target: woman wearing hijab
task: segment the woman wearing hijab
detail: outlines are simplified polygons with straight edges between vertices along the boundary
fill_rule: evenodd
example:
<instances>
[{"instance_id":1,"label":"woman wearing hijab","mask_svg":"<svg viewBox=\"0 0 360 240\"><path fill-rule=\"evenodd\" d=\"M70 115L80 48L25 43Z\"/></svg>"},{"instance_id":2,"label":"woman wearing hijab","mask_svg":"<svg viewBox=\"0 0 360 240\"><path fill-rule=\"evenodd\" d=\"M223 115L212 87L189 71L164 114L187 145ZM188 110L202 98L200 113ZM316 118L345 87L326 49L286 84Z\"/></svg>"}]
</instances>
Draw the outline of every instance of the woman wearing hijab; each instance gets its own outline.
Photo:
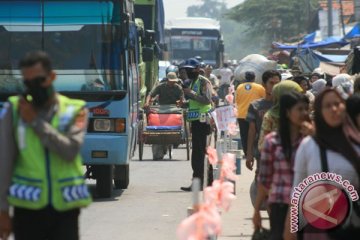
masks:
<instances>
[{"instance_id":1,"label":"woman wearing hijab","mask_svg":"<svg viewBox=\"0 0 360 240\"><path fill-rule=\"evenodd\" d=\"M360 94L355 94L351 96L346 100L346 106L347 112L352 121L359 130L360 130Z\"/></svg>"},{"instance_id":2,"label":"woman wearing hijab","mask_svg":"<svg viewBox=\"0 0 360 240\"><path fill-rule=\"evenodd\" d=\"M297 186L310 176L318 173L325 172L334 173L343 177L342 181L348 180L358 191L359 189L360 161L359 152L360 154L360 144L359 133L353 126L346 115L346 109L345 102L336 89L326 89L318 95L315 101L315 122L316 132L314 136L309 136L305 138L300 145L296 154L294 170L294 182L293 187ZM317 240L332 239L356 239L359 232L360 222L354 210L350 217L350 223L356 227L350 232L340 232L340 230L331 230L329 229L325 232L319 232L320 230L308 225L299 235L299 239L304 239L309 240L313 239ZM335 200L329 197L329 207ZM289 234L290 227L288 226L284 233ZM331 212L332 208L325 210Z\"/></svg>"},{"instance_id":3,"label":"woman wearing hijab","mask_svg":"<svg viewBox=\"0 0 360 240\"><path fill-rule=\"evenodd\" d=\"M354 82L354 94L360 94L360 75L358 75L360 74L356 75L354 79L355 79Z\"/></svg>"},{"instance_id":4,"label":"woman wearing hijab","mask_svg":"<svg viewBox=\"0 0 360 240\"><path fill-rule=\"evenodd\" d=\"M354 84L353 80L351 76L347 74L339 74L332 79L332 87L336 89L339 92L343 99L347 99L349 96L353 94L354 90Z\"/></svg>"},{"instance_id":5,"label":"woman wearing hijab","mask_svg":"<svg viewBox=\"0 0 360 240\"><path fill-rule=\"evenodd\" d=\"M313 83L312 84L312 89L310 90L313 94L315 97L321 93L326 87L327 83L326 80L322 79L320 79L318 80Z\"/></svg>"},{"instance_id":6,"label":"woman wearing hijab","mask_svg":"<svg viewBox=\"0 0 360 240\"><path fill-rule=\"evenodd\" d=\"M296 76L294 79L295 82L298 83L303 90L303 92L308 98L310 102L311 107L312 106L315 99L315 97L311 91L309 90L310 88L310 84L308 79L304 76L303 76L299 75L301 76Z\"/></svg>"},{"instance_id":7,"label":"woman wearing hijab","mask_svg":"<svg viewBox=\"0 0 360 240\"><path fill-rule=\"evenodd\" d=\"M274 103L272 107L264 116L263 121L260 132L258 145L259 151L261 151L265 136L273 131L278 130L279 114L280 103L279 101L281 96L285 94L286 93L293 91L301 93L303 91L301 87L295 82L290 80L285 80L275 85L272 92L273 102Z\"/></svg>"},{"instance_id":8,"label":"woman wearing hijab","mask_svg":"<svg viewBox=\"0 0 360 240\"><path fill-rule=\"evenodd\" d=\"M280 97L279 120L279 129L269 134L265 137L264 146L261 155L258 180L259 186L255 206L253 221L255 229L261 229L261 224L260 207L267 194L269 194L268 203L270 210L270 240L281 240L283 237L284 227L290 201L290 197L292 189L293 175L293 166L295 154L303 136L301 132L303 122L309 120L309 101L307 97L301 93L292 91L285 94Z\"/></svg>"}]
</instances>

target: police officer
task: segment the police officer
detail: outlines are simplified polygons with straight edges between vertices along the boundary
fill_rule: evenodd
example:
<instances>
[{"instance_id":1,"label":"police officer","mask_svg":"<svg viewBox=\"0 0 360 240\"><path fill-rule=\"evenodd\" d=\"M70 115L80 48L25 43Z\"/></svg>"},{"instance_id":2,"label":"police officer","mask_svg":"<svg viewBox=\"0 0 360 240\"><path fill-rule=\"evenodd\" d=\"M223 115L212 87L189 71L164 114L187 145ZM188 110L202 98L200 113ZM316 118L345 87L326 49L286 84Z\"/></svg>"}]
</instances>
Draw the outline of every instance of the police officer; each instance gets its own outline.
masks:
<instances>
[{"instance_id":1,"label":"police officer","mask_svg":"<svg viewBox=\"0 0 360 240\"><path fill-rule=\"evenodd\" d=\"M78 219L81 208L90 204L91 198L83 177L82 160L79 153L83 140L87 123L87 112L84 101L71 99L56 93L53 85L56 75L52 68L50 59L45 52L33 52L26 55L19 65L23 76L26 92L21 96L14 96L9 98L0 115L0 238L6 239L12 229L16 240L78 240ZM13 227L9 215L9 206L14 207Z\"/></svg>"},{"instance_id":2,"label":"police officer","mask_svg":"<svg viewBox=\"0 0 360 240\"><path fill-rule=\"evenodd\" d=\"M201 186L203 186L204 180L204 162L207 144L207 137L210 133L210 125L208 121L207 113L212 109L212 87L210 81L199 75L200 67L200 63L196 59L192 58L185 61L181 68L186 69L187 75L191 82L189 87L183 89L185 94L189 99L189 102L187 118L191 122L192 138L192 152L191 161L193 172L193 178L199 178L202 182ZM193 187L181 187L181 190L186 191L191 191ZM212 180L211 169L209 178Z\"/></svg>"}]
</instances>

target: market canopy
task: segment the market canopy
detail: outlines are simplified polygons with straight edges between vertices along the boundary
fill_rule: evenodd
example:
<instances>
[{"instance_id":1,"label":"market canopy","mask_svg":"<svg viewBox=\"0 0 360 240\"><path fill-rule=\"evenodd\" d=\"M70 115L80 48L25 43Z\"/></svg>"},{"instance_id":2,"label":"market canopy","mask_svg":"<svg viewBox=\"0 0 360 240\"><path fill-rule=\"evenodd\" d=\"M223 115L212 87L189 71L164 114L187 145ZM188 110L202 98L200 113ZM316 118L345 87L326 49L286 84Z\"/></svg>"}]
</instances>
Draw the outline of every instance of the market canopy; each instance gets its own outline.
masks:
<instances>
[{"instance_id":1,"label":"market canopy","mask_svg":"<svg viewBox=\"0 0 360 240\"><path fill-rule=\"evenodd\" d=\"M317 51L315 51L311 49L303 49L299 51L297 55L302 72L309 73L310 73L315 69L321 66L327 66L328 68L332 67L332 70L336 69L336 72L339 68L339 66L343 66L344 65L347 58L347 55L339 55L323 54ZM334 72L333 70L332 73Z\"/></svg>"},{"instance_id":2,"label":"market canopy","mask_svg":"<svg viewBox=\"0 0 360 240\"><path fill-rule=\"evenodd\" d=\"M332 46L333 47L342 47L348 45L349 43L342 38L340 37L330 37L322 41L316 42L311 42L312 36L308 34L307 38L308 36L307 40L306 37L303 42L299 44L293 45L288 44L284 44L276 42L273 43L273 48L285 50L308 49L312 49L328 47Z\"/></svg>"},{"instance_id":3,"label":"market canopy","mask_svg":"<svg viewBox=\"0 0 360 240\"><path fill-rule=\"evenodd\" d=\"M351 31L347 34L346 35L344 38L347 39L357 38L360 37L360 24L356 24Z\"/></svg>"},{"instance_id":4,"label":"market canopy","mask_svg":"<svg viewBox=\"0 0 360 240\"><path fill-rule=\"evenodd\" d=\"M346 59L347 59L348 55L336 55L326 54L322 54L318 52L314 52L315 56L322 62L335 63L345 63Z\"/></svg>"}]
</instances>

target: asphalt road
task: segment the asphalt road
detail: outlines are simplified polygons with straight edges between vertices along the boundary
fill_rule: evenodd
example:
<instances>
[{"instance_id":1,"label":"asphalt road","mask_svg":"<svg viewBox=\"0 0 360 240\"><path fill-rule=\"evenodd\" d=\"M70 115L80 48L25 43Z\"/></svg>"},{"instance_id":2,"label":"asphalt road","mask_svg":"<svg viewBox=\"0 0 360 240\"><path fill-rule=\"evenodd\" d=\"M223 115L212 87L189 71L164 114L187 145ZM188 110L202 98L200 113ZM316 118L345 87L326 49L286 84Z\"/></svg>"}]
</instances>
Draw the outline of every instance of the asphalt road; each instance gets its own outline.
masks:
<instances>
[{"instance_id":1,"label":"asphalt road","mask_svg":"<svg viewBox=\"0 0 360 240\"><path fill-rule=\"evenodd\" d=\"M192 205L191 194L180 191L180 187L189 185L192 172L190 162L186 160L186 150L182 148L173 151L173 160L153 161L150 145L144 148L144 160L140 162L136 156L130 164L130 185L128 189L123 191L115 191L112 199L98 199L88 208L82 211L80 223L81 240L176 240L176 229L179 224L187 215L187 208ZM252 218L253 210L249 195L249 188L255 173L247 170L245 166L245 161L242 161L241 174L236 182L236 192L237 198L233 202L229 212L222 214L222 225L223 231L217 240L250 240L253 232ZM269 223L266 212L261 212L264 218L263 226L269 229ZM90 182L90 187L94 187L94 182Z\"/></svg>"},{"instance_id":2,"label":"asphalt road","mask_svg":"<svg viewBox=\"0 0 360 240\"><path fill-rule=\"evenodd\" d=\"M187 217L187 209L191 204L191 193L180 192L180 187L190 185L191 169L190 162L186 160L186 149L174 150L173 160L152 161L151 147L145 146L145 160L140 162L136 156L130 165L130 187L124 191L115 190L112 199L96 199L92 205L81 212L80 224L81 240L176 240L176 229L180 222ZM255 173L246 170L244 160L241 165L242 173L236 182L236 192L237 198L233 202L229 212L222 214L222 223L223 231L217 240L250 240L253 232L252 221L253 209L249 195L249 188ZM267 219L262 223L269 229L269 223L265 211L261 214ZM90 187L94 189L94 181L89 181Z\"/></svg>"},{"instance_id":3,"label":"asphalt road","mask_svg":"<svg viewBox=\"0 0 360 240\"><path fill-rule=\"evenodd\" d=\"M152 155L150 146L146 146L144 152L144 160L139 162L137 154L130 164L130 184L128 189L123 191L115 191L112 199L95 199L95 202L88 208L82 211L80 223L81 239L86 240L111 240L115 239L126 240L138 240L143 239L152 240L171 240L176 239L176 229L178 225L186 216L187 209L191 204L191 193L187 193L180 191L180 187L190 185L191 171L190 161L186 161L186 149L173 150L173 160L152 161Z\"/></svg>"}]
</instances>

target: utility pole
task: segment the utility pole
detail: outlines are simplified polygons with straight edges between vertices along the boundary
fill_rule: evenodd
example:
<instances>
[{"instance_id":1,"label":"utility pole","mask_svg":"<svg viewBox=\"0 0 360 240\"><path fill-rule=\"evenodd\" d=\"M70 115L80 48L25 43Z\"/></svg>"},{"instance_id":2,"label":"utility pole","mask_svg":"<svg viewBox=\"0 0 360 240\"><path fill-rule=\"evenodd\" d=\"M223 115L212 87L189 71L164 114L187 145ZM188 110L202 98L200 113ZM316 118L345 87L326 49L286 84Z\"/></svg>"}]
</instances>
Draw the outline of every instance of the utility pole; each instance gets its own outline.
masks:
<instances>
[{"instance_id":1,"label":"utility pole","mask_svg":"<svg viewBox=\"0 0 360 240\"><path fill-rule=\"evenodd\" d=\"M333 2L332 0L328 0L327 2L328 8L328 37L334 36L333 35L333 4L332 6Z\"/></svg>"},{"instance_id":2,"label":"utility pole","mask_svg":"<svg viewBox=\"0 0 360 240\"><path fill-rule=\"evenodd\" d=\"M358 21L359 23L360 19L360 0L354 0L355 12L355 17L356 21Z\"/></svg>"},{"instance_id":3,"label":"utility pole","mask_svg":"<svg viewBox=\"0 0 360 240\"><path fill-rule=\"evenodd\" d=\"M341 21L343 34L345 37L346 33L345 28L344 16L343 1L344 0L339 0L340 6Z\"/></svg>"}]
</instances>

